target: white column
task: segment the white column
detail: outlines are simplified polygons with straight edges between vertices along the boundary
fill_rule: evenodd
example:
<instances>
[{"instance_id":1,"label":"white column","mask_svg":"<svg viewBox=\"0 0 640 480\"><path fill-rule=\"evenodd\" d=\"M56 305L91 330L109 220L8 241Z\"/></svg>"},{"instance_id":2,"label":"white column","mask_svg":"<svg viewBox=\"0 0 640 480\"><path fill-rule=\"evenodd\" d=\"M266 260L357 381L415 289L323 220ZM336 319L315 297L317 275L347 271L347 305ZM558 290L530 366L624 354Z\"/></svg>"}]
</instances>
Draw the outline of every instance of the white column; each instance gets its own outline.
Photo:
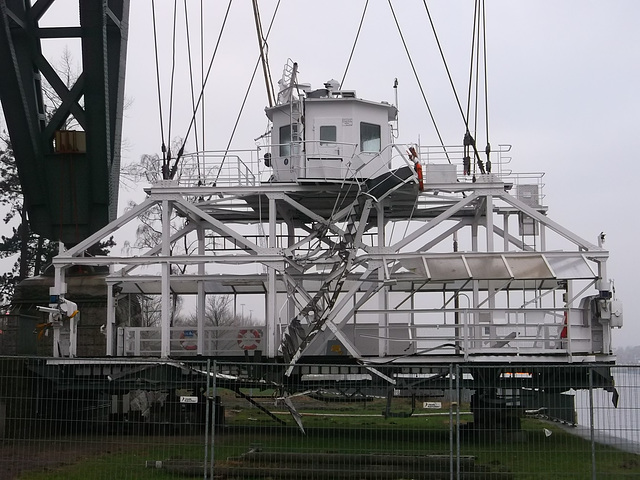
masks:
<instances>
[{"instance_id":1,"label":"white column","mask_svg":"<svg viewBox=\"0 0 640 480\"><path fill-rule=\"evenodd\" d=\"M205 287L203 278L206 272L205 263L202 262L198 264L198 275L201 277L198 281L197 286L197 303L196 307L197 329L197 351L198 355L204 355L205 351L204 346L205 332L204 328L205 322L206 300ZM205 255L205 241L204 230L201 225L197 228L198 250L198 255L203 256Z\"/></svg>"},{"instance_id":2,"label":"white column","mask_svg":"<svg viewBox=\"0 0 640 480\"><path fill-rule=\"evenodd\" d=\"M170 257L170 223L171 207L168 200L162 200L162 240L161 256L164 260L161 265L161 357L166 358L170 356L170 326L171 312L170 277L170 263L167 261Z\"/></svg>"},{"instance_id":3,"label":"white column","mask_svg":"<svg viewBox=\"0 0 640 480\"><path fill-rule=\"evenodd\" d=\"M487 195L485 204L486 218L486 247L488 253L492 253L495 251L494 246L493 217L493 199L492 195ZM489 297L489 307L493 313L495 306L495 293L494 282L490 281L487 290L487 294ZM491 320L491 330L493 333L493 317Z\"/></svg>"},{"instance_id":4,"label":"white column","mask_svg":"<svg viewBox=\"0 0 640 480\"><path fill-rule=\"evenodd\" d=\"M276 280L276 272L273 265L268 265L268 272L267 302L266 323L266 345L267 355L272 358L276 356L278 346L276 341L277 327L277 303ZM275 198L269 196L269 247L273 253L277 246L276 229L276 225L277 215Z\"/></svg>"},{"instance_id":5,"label":"white column","mask_svg":"<svg viewBox=\"0 0 640 480\"><path fill-rule=\"evenodd\" d=\"M65 279L65 272L63 268L55 265L54 272L54 286L49 289L50 297L56 296L57 297L65 295L67 292L67 287ZM62 326L62 320L53 320L53 315L49 313L49 321L53 323L53 357L60 357L60 349L59 347L61 339L61 334L60 330ZM58 254L62 254L65 250L64 244L59 241L58 250ZM48 306L52 308L57 308L59 304L52 302Z\"/></svg>"},{"instance_id":6,"label":"white column","mask_svg":"<svg viewBox=\"0 0 640 480\"><path fill-rule=\"evenodd\" d=\"M486 234L487 252L494 252L494 243L493 220L493 199L492 195L486 195L485 207L486 215L485 219L486 225Z\"/></svg>"},{"instance_id":7,"label":"white column","mask_svg":"<svg viewBox=\"0 0 640 480\"><path fill-rule=\"evenodd\" d=\"M503 216L503 251L508 253L509 249L509 213L505 212Z\"/></svg>"},{"instance_id":8,"label":"white column","mask_svg":"<svg viewBox=\"0 0 640 480\"><path fill-rule=\"evenodd\" d=\"M389 316L386 312L379 314L379 340L378 353L381 358L389 354ZM385 230L384 225L384 207L383 202L376 204L378 229L378 246L382 247L386 246ZM384 286L378 294L378 308L385 311L388 307L388 287ZM386 280L385 276L384 261L379 265L378 274L378 279L381 283Z\"/></svg>"},{"instance_id":9,"label":"white column","mask_svg":"<svg viewBox=\"0 0 640 480\"><path fill-rule=\"evenodd\" d=\"M113 295L113 284L107 284L107 300L106 327L105 334L106 332L106 350L105 354L108 356L112 356L115 354L114 347L116 316L115 299ZM110 273L113 273L114 268L110 265Z\"/></svg>"},{"instance_id":10,"label":"white column","mask_svg":"<svg viewBox=\"0 0 640 480\"><path fill-rule=\"evenodd\" d=\"M77 355L77 324L80 319L80 312L73 317L74 318L69 318L69 357L74 359Z\"/></svg>"}]
</instances>

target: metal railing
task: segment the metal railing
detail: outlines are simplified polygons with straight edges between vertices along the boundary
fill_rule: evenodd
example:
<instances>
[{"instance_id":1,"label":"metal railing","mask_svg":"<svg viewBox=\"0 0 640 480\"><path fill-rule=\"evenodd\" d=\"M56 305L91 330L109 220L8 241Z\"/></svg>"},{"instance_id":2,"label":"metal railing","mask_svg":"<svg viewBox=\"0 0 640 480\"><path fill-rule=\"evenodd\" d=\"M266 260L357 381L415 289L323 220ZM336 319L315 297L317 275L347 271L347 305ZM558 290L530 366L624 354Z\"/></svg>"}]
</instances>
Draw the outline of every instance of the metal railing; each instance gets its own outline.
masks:
<instances>
[{"instance_id":1,"label":"metal railing","mask_svg":"<svg viewBox=\"0 0 640 480\"><path fill-rule=\"evenodd\" d=\"M188 187L209 186L255 186L259 184L262 168L259 157L259 149L250 150L209 151L184 154L177 177L179 185Z\"/></svg>"},{"instance_id":2,"label":"metal railing","mask_svg":"<svg viewBox=\"0 0 640 480\"><path fill-rule=\"evenodd\" d=\"M198 329L194 326L178 326L170 328L170 353L177 356L203 354L208 356L241 355L246 351L251 351L259 348L265 336L265 328L260 326L234 327L204 327L202 332L204 336L201 352L198 347ZM119 327L118 332L118 356L157 357L161 355L161 327Z\"/></svg>"},{"instance_id":3,"label":"metal railing","mask_svg":"<svg viewBox=\"0 0 640 480\"><path fill-rule=\"evenodd\" d=\"M269 144L250 150L209 151L184 154L177 177L179 185L188 187L209 186L256 186L273 180L271 177L272 169L265 166L262 152L278 151L279 147L289 145L289 150L299 152L295 155L312 159L286 168L293 168L292 178L311 178L334 182L334 181L360 177L359 172L365 165L352 165L350 160L356 158L357 144L333 142L336 152L322 151L327 149L326 142L314 141L305 141L286 144ZM509 167L511 160L511 145L499 145L497 149L491 153L492 163L492 173L482 176L479 171L473 177L492 181L496 179L513 184L515 188L514 192L519 198L534 207L541 205L544 198L543 189L543 173L514 173ZM450 175L458 182L472 182L472 176L463 175L462 158L464 154L462 146L420 146L418 150L420 162L426 166L427 184L429 169L439 172L438 168L451 167ZM389 144L382 149L378 155L385 158L389 157L389 162L383 162L378 170L368 175L372 178L387 173L388 167L392 169L411 164L405 155L411 144ZM340 162L335 166L331 162ZM307 149L303 149L303 142Z\"/></svg>"},{"instance_id":4,"label":"metal railing","mask_svg":"<svg viewBox=\"0 0 640 480\"><path fill-rule=\"evenodd\" d=\"M384 351L392 355L419 354L423 355L458 354L468 360L470 356L479 354L507 356L530 355L569 355L575 353L592 353L591 326L583 324L583 310L573 308L565 321L565 308L505 308L501 309L433 308L417 308L412 310L394 309L389 310L359 309L353 314L353 320L342 326L341 330L363 356L379 356L381 340L386 343ZM176 326L170 328L170 355L240 355L261 345L265 350L266 326L241 326L203 327L204 340L199 348L197 326ZM124 327L118 329L118 356L160 356L161 328L157 326L143 327ZM371 315L387 314L389 320L387 326L371 321ZM248 330L255 338L255 346L243 342ZM278 325L278 343L288 325ZM319 346L320 350L324 351L327 346Z\"/></svg>"}]
</instances>

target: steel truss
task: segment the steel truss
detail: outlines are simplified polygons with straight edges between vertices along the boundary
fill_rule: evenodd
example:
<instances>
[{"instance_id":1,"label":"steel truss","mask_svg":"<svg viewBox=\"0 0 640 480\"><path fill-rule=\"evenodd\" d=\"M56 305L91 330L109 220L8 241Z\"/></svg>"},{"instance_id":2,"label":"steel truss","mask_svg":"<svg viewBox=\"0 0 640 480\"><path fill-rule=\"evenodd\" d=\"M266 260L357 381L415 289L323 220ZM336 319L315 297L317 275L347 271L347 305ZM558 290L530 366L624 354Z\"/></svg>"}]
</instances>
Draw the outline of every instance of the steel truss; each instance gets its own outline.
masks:
<instances>
[{"instance_id":1,"label":"steel truss","mask_svg":"<svg viewBox=\"0 0 640 480\"><path fill-rule=\"evenodd\" d=\"M41 22L56 3L52 0L27 1L21 0L0 1L0 69L0 95L32 230L42 236L72 244L86 237L116 218L117 214L124 93L124 77L128 34L129 0L107 0L99 2L77 1L79 25L43 28ZM81 46L81 73L68 86L43 53L43 39L78 39ZM48 109L43 94L46 83L60 104Z\"/></svg>"},{"instance_id":2,"label":"steel truss","mask_svg":"<svg viewBox=\"0 0 640 480\"><path fill-rule=\"evenodd\" d=\"M593 298L610 299L606 265L608 254L601 242L595 246L546 216L546 206L517 197L520 187L494 174L479 176L474 183L462 176L454 183L427 183L421 193L412 177L375 198L359 182L294 184L261 182L195 186L183 181L162 181L146 190L147 200L53 260L56 274L55 295L66 294L65 269L72 265L112 265L111 273L107 278L108 292L161 294L160 357L186 355L233 356L232 352L215 351L208 342L204 315L206 295L262 294L265 324L260 327L260 351L270 358L281 358L292 367L308 356L346 355L370 364L385 362L494 362L517 357L521 361L611 361L610 328L606 316L588 318L589 306L580 297L593 290ZM94 243L108 237L153 207L161 211L162 235L160 244L136 256L83 257L83 252ZM171 293L196 296L196 348L186 353L176 346L175 327L171 325ZM115 295L109 295L107 325L107 355L124 355L119 339L127 325L116 326ZM172 231L172 215L184 220L182 228ZM178 245L194 243L193 251L179 251ZM181 274L171 267L182 266Z\"/></svg>"}]
</instances>

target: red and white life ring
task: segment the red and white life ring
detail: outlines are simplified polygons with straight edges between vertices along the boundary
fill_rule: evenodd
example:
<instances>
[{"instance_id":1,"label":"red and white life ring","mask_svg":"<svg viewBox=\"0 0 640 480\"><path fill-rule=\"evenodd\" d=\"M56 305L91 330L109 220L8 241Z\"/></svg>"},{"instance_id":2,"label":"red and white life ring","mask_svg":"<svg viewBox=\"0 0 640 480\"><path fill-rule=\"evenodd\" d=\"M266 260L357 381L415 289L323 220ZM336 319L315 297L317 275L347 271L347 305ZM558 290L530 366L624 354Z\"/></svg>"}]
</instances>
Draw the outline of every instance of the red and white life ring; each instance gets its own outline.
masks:
<instances>
[{"instance_id":1,"label":"red and white life ring","mask_svg":"<svg viewBox=\"0 0 640 480\"><path fill-rule=\"evenodd\" d=\"M422 167L419 161L416 158L415 165L415 170L417 175L418 181L419 191L424 191L424 187L423 172Z\"/></svg>"},{"instance_id":2,"label":"red and white life ring","mask_svg":"<svg viewBox=\"0 0 640 480\"><path fill-rule=\"evenodd\" d=\"M256 350L261 341L261 334L259 330L253 329L244 329L239 331L237 339L237 343L242 350Z\"/></svg>"},{"instance_id":3,"label":"red and white life ring","mask_svg":"<svg viewBox=\"0 0 640 480\"><path fill-rule=\"evenodd\" d=\"M407 152L410 160L414 161L414 166L416 173L418 181L419 191L424 191L424 185L422 165L421 165L419 160L417 151L416 151L415 147L411 146Z\"/></svg>"},{"instance_id":4,"label":"red and white life ring","mask_svg":"<svg viewBox=\"0 0 640 480\"><path fill-rule=\"evenodd\" d=\"M180 333L180 344L183 349L191 351L197 350L197 333L193 330L185 330Z\"/></svg>"}]
</instances>

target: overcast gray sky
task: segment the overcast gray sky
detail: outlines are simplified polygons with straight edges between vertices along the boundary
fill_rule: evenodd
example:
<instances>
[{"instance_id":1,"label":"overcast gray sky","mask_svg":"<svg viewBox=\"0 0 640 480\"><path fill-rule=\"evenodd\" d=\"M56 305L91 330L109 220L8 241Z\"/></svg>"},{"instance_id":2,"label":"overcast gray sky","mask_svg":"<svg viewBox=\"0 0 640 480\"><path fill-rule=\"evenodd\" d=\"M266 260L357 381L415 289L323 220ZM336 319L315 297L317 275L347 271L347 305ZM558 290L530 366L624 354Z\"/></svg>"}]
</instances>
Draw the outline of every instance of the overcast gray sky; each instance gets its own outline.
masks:
<instances>
[{"instance_id":1,"label":"overcast gray sky","mask_svg":"<svg viewBox=\"0 0 640 480\"><path fill-rule=\"evenodd\" d=\"M615 345L637 345L640 329L636 317L640 309L640 296L636 292L638 263L633 250L640 231L633 209L639 139L635 118L640 110L640 3L636 0L538 0L534 1L488 0L486 12L491 144L513 144L513 171L544 172L545 196L549 217L594 243L601 230L607 234L606 246L611 252L609 274L615 281L617 295L624 302L625 327L614 335ZM269 39L269 57L274 82L278 79L288 57L300 64L300 80L319 87L326 79L342 79L366 0L282 0ZM438 143L386 0L370 0L362 32L343 88L355 90L362 99L394 101L393 80L398 77L401 142ZM259 55L250 1L233 1L206 91L207 148L224 149ZM124 136L128 145L122 161L135 162L143 153L159 153L161 141L156 86L151 1L133 0L131 5L126 94L132 103L125 115ZM421 0L397 0L392 2L412 58L446 144L461 144L464 129ZM474 0L430 0L428 4L459 95L466 98ZM172 138L185 135L190 115L191 96L188 86L187 46L184 40L184 6L179 6L174 105L171 128ZM266 128L264 85L258 71L233 144L234 148L251 148ZM165 136L168 130L169 95L172 61L172 1L155 1L158 26ZM227 9L227 0L204 1L204 60L207 67ZM188 0L194 67L199 72L199 2ZM53 24L66 24L69 12L78 10L72 0L67 8L62 1L46 20ZM265 31L274 11L277 0L259 1ZM141 199L142 188L121 193L120 212L128 198ZM194 142L190 139L186 148L194 150ZM61 48L49 41L52 50ZM477 138L482 147L486 138Z\"/></svg>"}]
</instances>

